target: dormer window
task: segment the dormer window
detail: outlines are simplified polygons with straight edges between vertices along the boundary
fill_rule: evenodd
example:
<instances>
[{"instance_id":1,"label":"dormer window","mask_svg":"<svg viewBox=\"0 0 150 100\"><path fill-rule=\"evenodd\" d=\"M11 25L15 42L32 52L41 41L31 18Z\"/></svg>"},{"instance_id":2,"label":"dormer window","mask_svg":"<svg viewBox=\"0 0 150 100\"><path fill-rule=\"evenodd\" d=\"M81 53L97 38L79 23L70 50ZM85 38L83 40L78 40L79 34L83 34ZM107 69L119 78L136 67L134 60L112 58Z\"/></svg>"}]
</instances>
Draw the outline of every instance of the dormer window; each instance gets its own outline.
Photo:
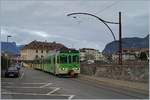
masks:
<instances>
[{"instance_id":1,"label":"dormer window","mask_svg":"<svg viewBox=\"0 0 150 100\"><path fill-rule=\"evenodd\" d=\"M38 50L36 50L36 53L38 53Z\"/></svg>"}]
</instances>

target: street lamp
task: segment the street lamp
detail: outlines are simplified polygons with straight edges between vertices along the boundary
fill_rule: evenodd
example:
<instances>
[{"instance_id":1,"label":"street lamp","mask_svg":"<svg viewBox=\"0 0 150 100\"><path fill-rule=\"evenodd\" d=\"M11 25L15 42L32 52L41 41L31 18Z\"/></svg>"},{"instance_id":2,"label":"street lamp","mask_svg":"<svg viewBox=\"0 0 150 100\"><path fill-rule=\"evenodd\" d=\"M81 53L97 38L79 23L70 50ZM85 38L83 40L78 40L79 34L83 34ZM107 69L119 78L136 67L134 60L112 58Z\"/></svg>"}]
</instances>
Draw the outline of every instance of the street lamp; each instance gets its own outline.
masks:
<instances>
[{"instance_id":1,"label":"street lamp","mask_svg":"<svg viewBox=\"0 0 150 100\"><path fill-rule=\"evenodd\" d=\"M121 41L122 36L121 23L121 12L119 12L119 22L113 22L104 20L97 16L93 14L80 12L78 13L73 13L67 14L67 16L78 15L88 15L96 18L105 25L106 25L106 26L110 31L114 39L115 40L116 40L115 36L112 30L109 26L108 24L119 24L119 62L118 62L121 66L122 64L122 39ZM77 17L72 17L75 18Z\"/></svg>"},{"instance_id":2,"label":"street lamp","mask_svg":"<svg viewBox=\"0 0 150 100\"><path fill-rule=\"evenodd\" d=\"M11 35L7 35L7 48L8 49L8 41L9 37L13 37ZM8 55L7 53L7 69L8 67ZM8 50L5 51L8 53L8 51Z\"/></svg>"},{"instance_id":3,"label":"street lamp","mask_svg":"<svg viewBox=\"0 0 150 100\"><path fill-rule=\"evenodd\" d=\"M11 35L7 35L7 44L8 42L9 37L13 37Z\"/></svg>"}]
</instances>

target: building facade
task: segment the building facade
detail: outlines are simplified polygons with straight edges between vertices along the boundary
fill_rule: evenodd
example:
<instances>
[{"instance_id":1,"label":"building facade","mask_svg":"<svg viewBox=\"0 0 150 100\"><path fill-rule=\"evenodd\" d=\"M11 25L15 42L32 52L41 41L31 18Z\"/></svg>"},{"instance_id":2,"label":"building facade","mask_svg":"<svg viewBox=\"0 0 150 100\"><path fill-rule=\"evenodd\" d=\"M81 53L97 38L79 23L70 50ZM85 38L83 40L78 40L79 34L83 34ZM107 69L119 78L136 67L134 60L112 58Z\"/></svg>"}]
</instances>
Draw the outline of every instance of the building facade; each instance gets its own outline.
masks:
<instances>
[{"instance_id":1,"label":"building facade","mask_svg":"<svg viewBox=\"0 0 150 100\"><path fill-rule=\"evenodd\" d=\"M24 60L28 61L41 58L44 58L48 56L48 53L52 52L58 49L66 47L64 45L59 43L53 42L44 42L36 41L32 41L32 42L24 46L21 50L21 59Z\"/></svg>"},{"instance_id":2,"label":"building facade","mask_svg":"<svg viewBox=\"0 0 150 100\"><path fill-rule=\"evenodd\" d=\"M123 48L122 53L122 60L138 60L140 57L140 55L143 51L146 55L148 59L149 57L149 48ZM118 60L119 57L118 54L112 54L112 59L114 60Z\"/></svg>"},{"instance_id":3,"label":"building facade","mask_svg":"<svg viewBox=\"0 0 150 100\"><path fill-rule=\"evenodd\" d=\"M104 57L102 53L95 49L89 48L81 48L83 49L79 49L80 53L80 61L90 60L94 60L99 61L100 60L104 60Z\"/></svg>"}]
</instances>

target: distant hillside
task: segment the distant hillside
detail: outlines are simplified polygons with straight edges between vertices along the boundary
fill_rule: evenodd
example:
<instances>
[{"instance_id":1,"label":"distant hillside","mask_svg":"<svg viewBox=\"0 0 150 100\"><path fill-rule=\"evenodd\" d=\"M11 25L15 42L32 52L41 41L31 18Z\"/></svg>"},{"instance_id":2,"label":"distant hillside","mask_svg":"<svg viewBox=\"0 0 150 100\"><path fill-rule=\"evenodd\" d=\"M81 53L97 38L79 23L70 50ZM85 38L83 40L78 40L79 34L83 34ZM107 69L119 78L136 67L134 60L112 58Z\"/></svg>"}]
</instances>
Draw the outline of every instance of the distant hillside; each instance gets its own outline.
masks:
<instances>
[{"instance_id":1,"label":"distant hillside","mask_svg":"<svg viewBox=\"0 0 150 100\"><path fill-rule=\"evenodd\" d=\"M17 47L19 50L19 51L26 45L17 45Z\"/></svg>"},{"instance_id":2,"label":"distant hillside","mask_svg":"<svg viewBox=\"0 0 150 100\"><path fill-rule=\"evenodd\" d=\"M122 47L125 48L149 48L149 35L145 36L147 37L141 38L136 37L130 38L123 38L122 41ZM112 54L117 52L118 50L118 41L114 41L112 42L107 44L104 49L103 52L103 53L108 54Z\"/></svg>"},{"instance_id":3,"label":"distant hillside","mask_svg":"<svg viewBox=\"0 0 150 100\"><path fill-rule=\"evenodd\" d=\"M14 42L1 42L1 52L7 52L13 54L20 54L20 52L21 48L25 45L16 45L16 43Z\"/></svg>"}]
</instances>

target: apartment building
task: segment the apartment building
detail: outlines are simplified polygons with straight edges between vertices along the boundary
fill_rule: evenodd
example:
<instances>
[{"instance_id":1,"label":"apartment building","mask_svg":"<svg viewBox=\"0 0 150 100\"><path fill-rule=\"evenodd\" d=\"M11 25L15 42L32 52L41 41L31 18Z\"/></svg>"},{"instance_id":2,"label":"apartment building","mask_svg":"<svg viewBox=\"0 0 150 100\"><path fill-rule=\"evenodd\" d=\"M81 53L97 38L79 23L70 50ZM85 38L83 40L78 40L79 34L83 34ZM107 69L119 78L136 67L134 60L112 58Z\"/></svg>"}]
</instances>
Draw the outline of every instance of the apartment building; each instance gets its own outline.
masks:
<instances>
[{"instance_id":1,"label":"apartment building","mask_svg":"<svg viewBox=\"0 0 150 100\"><path fill-rule=\"evenodd\" d=\"M89 60L98 60L96 61L100 60L104 60L105 58L102 53L95 49L91 48L83 48L78 50L80 50L80 61Z\"/></svg>"},{"instance_id":2,"label":"apartment building","mask_svg":"<svg viewBox=\"0 0 150 100\"><path fill-rule=\"evenodd\" d=\"M33 41L30 43L24 46L21 50L21 59L23 60L27 60L28 61L36 59L43 58L47 57L48 53L53 52L54 51L65 47L66 48L63 44L58 43L54 42L46 42L36 41L37 40Z\"/></svg>"}]
</instances>

